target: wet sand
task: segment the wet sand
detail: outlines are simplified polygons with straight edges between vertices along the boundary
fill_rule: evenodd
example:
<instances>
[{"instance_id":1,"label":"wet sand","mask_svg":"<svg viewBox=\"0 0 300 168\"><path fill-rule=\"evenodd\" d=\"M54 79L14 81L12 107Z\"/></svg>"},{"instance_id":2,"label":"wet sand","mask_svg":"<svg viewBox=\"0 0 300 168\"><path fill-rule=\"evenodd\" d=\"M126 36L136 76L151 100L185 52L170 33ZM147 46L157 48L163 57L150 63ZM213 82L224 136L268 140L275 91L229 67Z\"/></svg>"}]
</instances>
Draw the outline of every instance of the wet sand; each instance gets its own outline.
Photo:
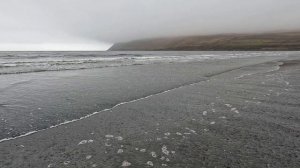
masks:
<instances>
[{"instance_id":1,"label":"wet sand","mask_svg":"<svg viewBox=\"0 0 300 168\"><path fill-rule=\"evenodd\" d=\"M280 168L284 167L295 168L300 166L300 84L300 70L299 57L277 58L258 57L254 58L223 60L204 62L171 64L167 66L155 65L147 65L133 68L139 68L128 72L139 70L143 74L155 74L141 83L133 82L136 87L126 91L131 98L117 99L118 95L112 98L116 103L89 117L63 125L41 131L31 135L0 143L0 166L5 168L12 167L95 167L170 167L174 168L191 167L253 167ZM169 77L174 73L172 80L168 80L162 85L157 85L165 78ZM150 85L143 85L152 78L159 82L150 82ZM86 73L92 73L89 69ZM187 74L195 74L188 77ZM132 90L136 90L133 95Z\"/></svg>"}]
</instances>

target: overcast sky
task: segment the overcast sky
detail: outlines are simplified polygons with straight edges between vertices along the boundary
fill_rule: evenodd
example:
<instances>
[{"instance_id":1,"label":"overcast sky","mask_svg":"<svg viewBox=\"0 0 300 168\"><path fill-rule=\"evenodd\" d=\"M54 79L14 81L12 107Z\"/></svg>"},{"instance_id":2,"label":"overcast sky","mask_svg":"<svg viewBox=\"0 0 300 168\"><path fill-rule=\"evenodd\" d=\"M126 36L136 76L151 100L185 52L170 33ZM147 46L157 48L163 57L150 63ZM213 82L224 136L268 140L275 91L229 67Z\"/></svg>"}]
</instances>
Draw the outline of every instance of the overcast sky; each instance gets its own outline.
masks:
<instances>
[{"instance_id":1,"label":"overcast sky","mask_svg":"<svg viewBox=\"0 0 300 168\"><path fill-rule=\"evenodd\" d=\"M300 0L0 0L0 50L98 50L107 49L112 43L122 41L144 38L187 35L200 35L222 33L247 33L260 32L279 31L300 30Z\"/></svg>"}]
</instances>

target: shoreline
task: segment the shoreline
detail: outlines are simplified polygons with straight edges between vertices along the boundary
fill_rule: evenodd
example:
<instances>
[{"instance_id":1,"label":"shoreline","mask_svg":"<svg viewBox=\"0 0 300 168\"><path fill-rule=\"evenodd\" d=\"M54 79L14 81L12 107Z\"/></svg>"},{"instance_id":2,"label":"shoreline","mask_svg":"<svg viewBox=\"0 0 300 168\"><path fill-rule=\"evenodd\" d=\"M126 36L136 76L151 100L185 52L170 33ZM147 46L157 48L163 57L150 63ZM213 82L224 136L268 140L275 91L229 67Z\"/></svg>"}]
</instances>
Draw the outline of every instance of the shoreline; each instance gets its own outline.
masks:
<instances>
[{"instance_id":1,"label":"shoreline","mask_svg":"<svg viewBox=\"0 0 300 168\"><path fill-rule=\"evenodd\" d=\"M126 104L135 102L141 100L149 98L153 96L159 95L177 89L188 86L190 86L203 82L205 82L205 80L203 81L201 81L189 84L184 85L174 88L157 93L133 100L128 101L119 103L110 108L101 110L102 111L97 111L85 116L81 117L81 118L68 121L66 121L57 125L50 126L49 128L33 131L27 133L19 136L6 138L2 139L0 139L0 144L3 142L17 139L35 134L44 131L48 131L46 130L62 126L78 121L91 117L98 114L106 111L110 111L119 106Z\"/></svg>"},{"instance_id":2,"label":"shoreline","mask_svg":"<svg viewBox=\"0 0 300 168\"><path fill-rule=\"evenodd\" d=\"M102 113L100 112L84 119L49 129L24 137L0 143L0 163L1 167L57 167L121 167L123 163L130 163L132 167L147 167L147 163L151 162L157 167L178 167L187 166L191 167L200 166L211 167L216 166L220 167L229 166L233 167L246 166L295 167L300 166L296 159L299 152L300 143L296 141L300 133L296 128L300 127L296 122L300 115L295 111L299 110L299 90L297 86L300 81L295 77L299 72L299 61L293 66L283 66L291 60L299 60L298 57L267 61L238 68L214 75L199 83L189 84L127 102L118 104ZM271 70L275 66L280 66L278 62L284 62L279 70ZM234 79L238 76L252 73L249 75ZM279 145L284 147L278 151ZM287 144L294 144L293 148ZM293 156L285 157L289 153ZM282 156L278 160L278 155Z\"/></svg>"},{"instance_id":3,"label":"shoreline","mask_svg":"<svg viewBox=\"0 0 300 168\"><path fill-rule=\"evenodd\" d=\"M18 115L32 116L32 114L43 117L38 113L42 112L46 115L53 113L53 110L61 110L64 114L72 113L78 109L69 109L65 104L73 103L60 98L59 103L62 109L52 109L51 106L56 106L58 102L51 102L51 99L56 99L64 94L69 95L75 93L87 94L89 100L96 103L100 101L101 105L94 108L92 103L87 102L86 109L81 113L75 114L71 117L65 118L63 115L61 121L54 124L47 124L46 128L35 127L37 129L29 129L20 135L18 132L15 136L8 136L0 138L3 142L6 138L13 139L15 137L24 136L67 123L85 118L98 112L109 109L123 102L128 102L172 89L195 83L201 82L207 78L243 67L277 59L277 57L264 57L258 58L253 57L251 58L241 58L210 60L198 62L175 63L161 64L150 64L139 67L132 66L124 67L113 67L102 69L92 69L54 72L50 71L46 72L27 74L13 74L6 77L0 75L0 80L5 79L9 85L3 88L3 100L15 102L23 104L18 108L13 108L14 103L10 103L12 106L11 110L16 111L15 116L10 117L22 119ZM104 85L100 93L107 92L106 96L102 94L95 94L100 91L97 85ZM171 74L171 81L159 82L160 80L164 81L165 76ZM69 98L77 101L81 101L81 95L75 96ZM130 85L135 85L127 91L119 91L114 88L126 89ZM143 87L150 80L152 80L153 85L148 88ZM64 83L75 88L70 90L59 83ZM96 93L89 93L96 97L92 99L90 95L86 93L86 89ZM15 92L20 92L21 98L17 99L14 95ZM109 79L111 74L119 76L119 78ZM26 107L28 103L32 104L28 110L21 107ZM135 93L138 88L142 92L137 94ZM117 94L120 98L111 95L110 93ZM18 85L10 86L11 83L18 83ZM54 93L60 89L63 93ZM22 97L30 98L29 102ZM143 82L137 78L137 74L141 78ZM128 84L128 79L134 80ZM27 127L26 125L21 125L23 129ZM103 79L110 80L104 83ZM101 101L107 102L107 105L102 103ZM115 84L118 79L120 84ZM45 98L44 93L49 93ZM85 85L77 85L82 83L83 81ZM144 74L149 75L149 77L145 77ZM136 73L137 70L142 73ZM177 71L178 74L172 74ZM104 74L99 77L98 74ZM53 76L56 80L53 82ZM33 122L28 119L27 122ZM128 97L121 98L125 95ZM241 61L246 62L241 64ZM133 93L128 93L129 90ZM27 88L25 91L23 87ZM187 77L184 76L188 73ZM21 78L16 80L16 78ZM106 86L108 84L111 86ZM15 123L15 121L10 122Z\"/></svg>"}]
</instances>

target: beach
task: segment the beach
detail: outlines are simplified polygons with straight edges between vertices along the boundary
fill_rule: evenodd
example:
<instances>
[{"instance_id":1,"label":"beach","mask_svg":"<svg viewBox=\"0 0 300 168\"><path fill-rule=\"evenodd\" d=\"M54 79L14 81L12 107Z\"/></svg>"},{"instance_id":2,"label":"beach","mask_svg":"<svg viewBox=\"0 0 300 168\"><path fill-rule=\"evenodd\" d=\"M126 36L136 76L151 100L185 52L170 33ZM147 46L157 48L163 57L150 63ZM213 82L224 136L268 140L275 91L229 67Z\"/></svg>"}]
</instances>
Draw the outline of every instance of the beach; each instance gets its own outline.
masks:
<instances>
[{"instance_id":1,"label":"beach","mask_svg":"<svg viewBox=\"0 0 300 168\"><path fill-rule=\"evenodd\" d=\"M300 166L300 112L300 61L299 52L258 54L245 57L230 57L206 59L175 59L169 55L168 61L155 57L151 63L137 62L124 64L118 60L114 60L113 66L89 64L89 68L74 67L61 71L55 71L60 68L40 71L31 67L24 73L9 73L5 70L0 77L1 85L0 106L1 118L0 167L6 168L57 167L170 167L174 168L223 167L251 167L280 168L284 167L295 168ZM17 68L13 72L19 72Z\"/></svg>"}]
</instances>

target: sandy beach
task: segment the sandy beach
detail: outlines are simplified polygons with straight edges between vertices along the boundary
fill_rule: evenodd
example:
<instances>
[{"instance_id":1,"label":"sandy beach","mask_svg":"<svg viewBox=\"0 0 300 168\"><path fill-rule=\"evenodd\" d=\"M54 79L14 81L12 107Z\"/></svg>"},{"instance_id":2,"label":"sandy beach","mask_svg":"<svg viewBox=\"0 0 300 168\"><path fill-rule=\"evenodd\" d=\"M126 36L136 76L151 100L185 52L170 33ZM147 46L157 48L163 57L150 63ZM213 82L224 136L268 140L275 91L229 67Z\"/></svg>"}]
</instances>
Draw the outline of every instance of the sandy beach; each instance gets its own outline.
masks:
<instances>
[{"instance_id":1,"label":"sandy beach","mask_svg":"<svg viewBox=\"0 0 300 168\"><path fill-rule=\"evenodd\" d=\"M243 58L218 59L195 62L181 62L132 66L113 67L97 69L75 70L56 72L47 72L1 75L0 79L8 84L17 83L9 89L5 88L1 92L0 99L7 101L0 104L1 116L7 118L7 122L15 127L15 132L11 133L3 121L1 126L0 161L0 168L30 168L37 167L42 168L81 167L131 167L135 168L146 167L197 168L206 167L231 168L250 167L273 168L300 168L300 58L297 52L288 56L267 56ZM10 104L26 105L26 109L20 106L11 108L5 105ZM25 134L36 128L40 128L37 132ZM32 120L31 116L35 116L37 120ZM27 125L32 122L31 127Z\"/></svg>"}]
</instances>

